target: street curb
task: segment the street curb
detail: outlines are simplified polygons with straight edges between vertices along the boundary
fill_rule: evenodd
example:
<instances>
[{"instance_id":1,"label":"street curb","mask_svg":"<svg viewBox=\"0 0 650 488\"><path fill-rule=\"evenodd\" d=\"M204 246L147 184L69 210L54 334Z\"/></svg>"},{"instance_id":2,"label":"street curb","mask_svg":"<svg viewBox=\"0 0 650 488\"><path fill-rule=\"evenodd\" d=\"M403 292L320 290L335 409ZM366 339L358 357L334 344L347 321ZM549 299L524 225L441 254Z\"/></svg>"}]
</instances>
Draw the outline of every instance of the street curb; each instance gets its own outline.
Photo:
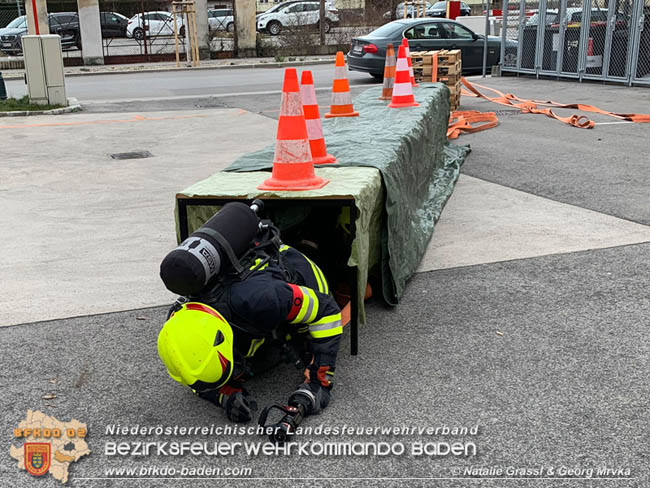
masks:
<instances>
[{"instance_id":1,"label":"street curb","mask_svg":"<svg viewBox=\"0 0 650 488\"><path fill-rule=\"evenodd\" d=\"M0 117L23 116L50 115L59 115L61 114L82 111L82 107L76 98L72 97L68 97L68 106L60 108L48 110L38 111L22 111L0 112Z\"/></svg>"},{"instance_id":2,"label":"street curb","mask_svg":"<svg viewBox=\"0 0 650 488\"><path fill-rule=\"evenodd\" d=\"M175 67L148 68L136 70L118 70L102 71L76 72L65 73L65 77L88 76L105 75L132 74L154 72L188 71L195 70L241 69L276 68L309 65L316 65L329 64L334 62L336 58L332 57L331 59L308 61L274 62L225 65L190 67L185 66ZM4 71L3 76L4 80L24 79L24 72L18 73L8 73Z\"/></svg>"}]
</instances>

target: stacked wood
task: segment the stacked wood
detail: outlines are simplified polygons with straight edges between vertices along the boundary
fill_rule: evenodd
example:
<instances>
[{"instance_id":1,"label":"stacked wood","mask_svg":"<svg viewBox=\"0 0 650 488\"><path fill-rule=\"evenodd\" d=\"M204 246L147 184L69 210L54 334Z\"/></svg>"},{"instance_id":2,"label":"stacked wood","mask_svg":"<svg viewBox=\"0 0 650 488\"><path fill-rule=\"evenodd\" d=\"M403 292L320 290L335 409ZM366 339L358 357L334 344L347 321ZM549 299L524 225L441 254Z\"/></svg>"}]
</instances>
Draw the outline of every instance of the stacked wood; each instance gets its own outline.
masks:
<instances>
[{"instance_id":1,"label":"stacked wood","mask_svg":"<svg viewBox=\"0 0 650 488\"><path fill-rule=\"evenodd\" d=\"M461 52L458 48L454 50L424 51L411 52L415 80L419 82L441 82L446 84L450 91L450 108L453 112L460 106L460 100L462 68Z\"/></svg>"}]
</instances>

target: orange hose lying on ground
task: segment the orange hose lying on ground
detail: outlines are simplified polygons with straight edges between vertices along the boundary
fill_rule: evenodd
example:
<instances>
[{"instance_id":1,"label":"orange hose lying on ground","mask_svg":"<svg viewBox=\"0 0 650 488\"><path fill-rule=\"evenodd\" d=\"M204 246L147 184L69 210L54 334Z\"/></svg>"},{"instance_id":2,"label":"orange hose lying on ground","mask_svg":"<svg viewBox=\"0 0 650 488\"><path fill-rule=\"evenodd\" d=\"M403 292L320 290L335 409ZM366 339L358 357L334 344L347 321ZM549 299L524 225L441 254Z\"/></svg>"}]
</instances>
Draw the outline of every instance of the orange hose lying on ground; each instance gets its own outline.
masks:
<instances>
[{"instance_id":1,"label":"orange hose lying on ground","mask_svg":"<svg viewBox=\"0 0 650 488\"><path fill-rule=\"evenodd\" d=\"M578 128L584 128L591 129L597 124L586 116L576 114L566 117L557 116L550 108L573 109L610 116L622 120L639 123L650 123L650 114L633 114L616 113L600 109L595 106L577 103L575 104L562 104L557 102L522 99L512 94L505 94L496 89L471 83L462 76L461 82L468 90L462 89L462 95L482 98L495 103L507 106L512 106L518 108L524 113L542 114ZM490 97L480 92L476 87L496 93L497 97Z\"/></svg>"},{"instance_id":2,"label":"orange hose lying on ground","mask_svg":"<svg viewBox=\"0 0 650 488\"><path fill-rule=\"evenodd\" d=\"M450 139L456 139L461 133L473 133L495 127L499 124L497 116L494 112L488 112L484 113L477 111L456 111L451 113L447 133L447 137ZM483 125L472 126L472 123L476 123L478 122L483 122Z\"/></svg>"}]
</instances>

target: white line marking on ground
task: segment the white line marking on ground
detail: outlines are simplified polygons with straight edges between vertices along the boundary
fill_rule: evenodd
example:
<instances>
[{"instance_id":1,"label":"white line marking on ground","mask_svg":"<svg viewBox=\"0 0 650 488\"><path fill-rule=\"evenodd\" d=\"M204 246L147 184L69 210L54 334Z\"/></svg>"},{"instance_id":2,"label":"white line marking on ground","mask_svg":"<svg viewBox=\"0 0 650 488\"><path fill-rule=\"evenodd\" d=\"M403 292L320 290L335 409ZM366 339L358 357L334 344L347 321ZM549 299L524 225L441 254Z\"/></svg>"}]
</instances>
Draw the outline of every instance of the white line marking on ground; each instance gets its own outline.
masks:
<instances>
[{"instance_id":1,"label":"white line marking on ground","mask_svg":"<svg viewBox=\"0 0 650 488\"><path fill-rule=\"evenodd\" d=\"M268 95L281 94L282 90L270 90L268 91L238 92L204 95L189 95L154 97L144 98L122 99L92 100L80 101L82 105L115 103L122 103L145 102L165 100L205 99L216 98L221 98L241 96ZM368 85L350 85L350 89L359 88L368 88ZM317 91L326 91L331 90L331 87L320 87L314 89Z\"/></svg>"}]
</instances>

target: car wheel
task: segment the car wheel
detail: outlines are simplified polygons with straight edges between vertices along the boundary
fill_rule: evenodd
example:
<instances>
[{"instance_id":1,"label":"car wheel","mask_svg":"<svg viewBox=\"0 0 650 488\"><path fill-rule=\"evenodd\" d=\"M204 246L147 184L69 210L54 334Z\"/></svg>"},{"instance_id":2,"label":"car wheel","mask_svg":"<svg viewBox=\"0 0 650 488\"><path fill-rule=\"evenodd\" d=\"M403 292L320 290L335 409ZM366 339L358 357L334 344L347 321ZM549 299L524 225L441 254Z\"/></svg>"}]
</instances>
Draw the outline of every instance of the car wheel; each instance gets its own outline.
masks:
<instances>
[{"instance_id":1,"label":"car wheel","mask_svg":"<svg viewBox=\"0 0 650 488\"><path fill-rule=\"evenodd\" d=\"M282 26L279 21L272 21L268 23L267 28L268 32L272 35L277 35L281 32Z\"/></svg>"},{"instance_id":2,"label":"car wheel","mask_svg":"<svg viewBox=\"0 0 650 488\"><path fill-rule=\"evenodd\" d=\"M331 24L329 20L325 19L323 29L325 33L328 33L331 29ZM320 30L320 21L317 25L318 30Z\"/></svg>"},{"instance_id":3,"label":"car wheel","mask_svg":"<svg viewBox=\"0 0 650 488\"><path fill-rule=\"evenodd\" d=\"M232 22L228 23L226 28L227 32L232 33L234 32L234 24L235 23Z\"/></svg>"},{"instance_id":4,"label":"car wheel","mask_svg":"<svg viewBox=\"0 0 650 488\"><path fill-rule=\"evenodd\" d=\"M517 56L516 52L506 52L504 58L504 65L507 66L515 66L517 61Z\"/></svg>"},{"instance_id":5,"label":"car wheel","mask_svg":"<svg viewBox=\"0 0 650 488\"><path fill-rule=\"evenodd\" d=\"M181 26L179 32L179 36L181 37L185 37L185 26Z\"/></svg>"},{"instance_id":6,"label":"car wheel","mask_svg":"<svg viewBox=\"0 0 650 488\"><path fill-rule=\"evenodd\" d=\"M144 30L141 28L135 28L133 32L133 38L139 41L143 40L144 38Z\"/></svg>"},{"instance_id":7,"label":"car wheel","mask_svg":"<svg viewBox=\"0 0 650 488\"><path fill-rule=\"evenodd\" d=\"M82 50L82 42L80 37L76 42L76 46L78 50Z\"/></svg>"}]
</instances>

